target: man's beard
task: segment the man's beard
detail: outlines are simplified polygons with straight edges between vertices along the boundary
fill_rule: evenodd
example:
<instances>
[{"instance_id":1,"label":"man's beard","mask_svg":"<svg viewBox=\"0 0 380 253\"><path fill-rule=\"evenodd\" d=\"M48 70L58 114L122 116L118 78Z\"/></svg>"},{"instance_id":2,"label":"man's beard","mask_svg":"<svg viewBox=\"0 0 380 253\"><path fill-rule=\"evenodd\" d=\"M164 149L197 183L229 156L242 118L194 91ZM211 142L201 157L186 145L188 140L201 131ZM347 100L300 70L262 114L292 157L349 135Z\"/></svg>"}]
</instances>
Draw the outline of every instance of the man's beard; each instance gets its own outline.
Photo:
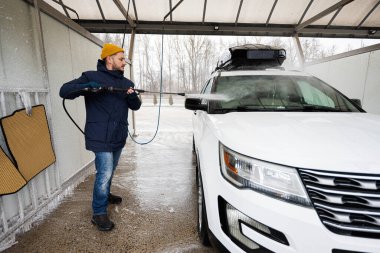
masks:
<instances>
[{"instance_id":1,"label":"man's beard","mask_svg":"<svg viewBox=\"0 0 380 253\"><path fill-rule=\"evenodd\" d=\"M124 68L123 70L120 66L120 68L115 65L113 65L113 70L120 71L118 72L124 73Z\"/></svg>"}]
</instances>

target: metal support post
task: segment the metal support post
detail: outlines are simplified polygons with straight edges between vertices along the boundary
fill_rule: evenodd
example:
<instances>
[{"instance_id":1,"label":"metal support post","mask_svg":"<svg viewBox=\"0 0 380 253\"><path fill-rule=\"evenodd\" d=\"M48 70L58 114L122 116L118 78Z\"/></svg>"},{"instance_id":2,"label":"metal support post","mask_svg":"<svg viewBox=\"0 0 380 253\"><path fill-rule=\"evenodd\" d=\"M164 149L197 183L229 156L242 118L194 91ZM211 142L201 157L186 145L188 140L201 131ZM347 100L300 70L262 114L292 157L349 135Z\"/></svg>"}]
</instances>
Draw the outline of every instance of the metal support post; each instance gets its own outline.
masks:
<instances>
[{"instance_id":1,"label":"metal support post","mask_svg":"<svg viewBox=\"0 0 380 253\"><path fill-rule=\"evenodd\" d=\"M19 212L19 219L22 221L24 218L25 217L24 212L24 197L21 192L23 191L18 191L16 194L17 196ZM15 95L16 105L17 109L21 109L23 107L20 95L17 93L13 94ZM36 196L32 196L33 199Z\"/></svg>"},{"instance_id":2,"label":"metal support post","mask_svg":"<svg viewBox=\"0 0 380 253\"><path fill-rule=\"evenodd\" d=\"M301 69L304 69L305 60L303 51L302 46L299 39L298 34L295 34L293 38L295 42L297 51L297 55L300 62Z\"/></svg>"},{"instance_id":3,"label":"metal support post","mask_svg":"<svg viewBox=\"0 0 380 253\"><path fill-rule=\"evenodd\" d=\"M134 45L135 37L135 29L132 29L130 41L129 51L128 54L128 58L130 62L130 79L133 83L134 81L133 62L133 60ZM132 118L133 132L133 136L135 137L137 136L136 131L136 126L135 113L136 112L132 111Z\"/></svg>"}]
</instances>

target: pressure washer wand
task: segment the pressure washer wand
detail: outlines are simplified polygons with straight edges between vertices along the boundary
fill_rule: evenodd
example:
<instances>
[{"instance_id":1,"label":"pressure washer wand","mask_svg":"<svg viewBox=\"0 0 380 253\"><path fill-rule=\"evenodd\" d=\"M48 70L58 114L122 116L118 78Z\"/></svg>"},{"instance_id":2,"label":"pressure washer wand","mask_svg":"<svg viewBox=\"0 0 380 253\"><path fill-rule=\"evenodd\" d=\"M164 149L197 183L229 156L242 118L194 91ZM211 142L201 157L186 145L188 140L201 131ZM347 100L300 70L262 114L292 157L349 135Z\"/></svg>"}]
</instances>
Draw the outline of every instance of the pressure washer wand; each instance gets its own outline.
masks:
<instances>
[{"instance_id":1,"label":"pressure washer wand","mask_svg":"<svg viewBox=\"0 0 380 253\"><path fill-rule=\"evenodd\" d=\"M126 92L129 90L127 89L119 88L115 88L111 86L109 87L93 88L89 88L83 89L86 91L93 92L95 93L103 91L118 92ZM132 88L134 90L138 92L139 93L150 93L174 95L185 96L185 93L180 93L166 92L162 92L148 91L140 89L136 89Z\"/></svg>"}]
</instances>

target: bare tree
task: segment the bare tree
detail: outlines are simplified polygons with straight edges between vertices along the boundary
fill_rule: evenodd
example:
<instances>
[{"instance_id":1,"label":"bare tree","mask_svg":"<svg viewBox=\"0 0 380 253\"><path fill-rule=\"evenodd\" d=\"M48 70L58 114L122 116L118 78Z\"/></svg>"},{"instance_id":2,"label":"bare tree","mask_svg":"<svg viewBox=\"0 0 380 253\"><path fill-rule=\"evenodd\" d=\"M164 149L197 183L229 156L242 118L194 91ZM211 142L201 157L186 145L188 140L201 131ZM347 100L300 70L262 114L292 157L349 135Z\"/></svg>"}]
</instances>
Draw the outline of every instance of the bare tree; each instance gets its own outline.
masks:
<instances>
[{"instance_id":1,"label":"bare tree","mask_svg":"<svg viewBox=\"0 0 380 253\"><path fill-rule=\"evenodd\" d=\"M178 86L179 90L188 91L189 91L188 82L187 84L186 77L186 72L185 65L186 67L185 58L183 52L183 45L180 41L178 36L177 35L174 43L174 47L176 55L177 66L178 84Z\"/></svg>"},{"instance_id":2,"label":"bare tree","mask_svg":"<svg viewBox=\"0 0 380 253\"><path fill-rule=\"evenodd\" d=\"M287 59L283 66L292 67L297 66L297 51L292 39L286 38L240 37L235 38L231 37L182 36L177 35L175 36L166 36L164 42L163 88L165 91L192 92L198 92L214 68L219 57L227 51L231 47L244 44L257 43L267 44L283 48L287 51ZM158 90L160 81L161 55L161 37L153 35L139 35L136 50L139 54L135 59L138 76L140 84L144 89L151 90ZM300 40L305 56L305 60L309 61L332 55L336 52L336 46L332 46L326 49L323 48L317 39L310 38ZM113 38L108 35L104 39L117 41L121 36Z\"/></svg>"},{"instance_id":3,"label":"bare tree","mask_svg":"<svg viewBox=\"0 0 380 253\"><path fill-rule=\"evenodd\" d=\"M324 57L328 57L334 55L336 53L337 49L336 45L333 45L331 46L325 50L322 50L322 58Z\"/></svg>"},{"instance_id":4,"label":"bare tree","mask_svg":"<svg viewBox=\"0 0 380 253\"><path fill-rule=\"evenodd\" d=\"M200 76L199 77L200 72L202 56L206 44L206 40L204 36L196 36L192 35L194 36L189 36L187 40L185 42L185 47L187 54L189 63L190 79L191 87L191 91L194 92L199 90L200 86L199 82L201 81Z\"/></svg>"},{"instance_id":5,"label":"bare tree","mask_svg":"<svg viewBox=\"0 0 380 253\"><path fill-rule=\"evenodd\" d=\"M168 69L168 79L169 92L172 92L172 74L173 56L173 47L174 45L173 38L174 37L170 36L167 43L167 51L166 49L167 54L166 61L167 61Z\"/></svg>"},{"instance_id":6,"label":"bare tree","mask_svg":"<svg viewBox=\"0 0 380 253\"><path fill-rule=\"evenodd\" d=\"M143 71L143 75L145 80L145 85L148 90L153 90L154 88L154 84L155 80L153 70L151 66L150 51L151 53L150 46L151 35L143 35L142 39L143 55L144 53L145 62L145 66Z\"/></svg>"},{"instance_id":7,"label":"bare tree","mask_svg":"<svg viewBox=\"0 0 380 253\"><path fill-rule=\"evenodd\" d=\"M304 54L305 60L306 61L311 61L313 60L322 58L322 54L321 47L319 43L315 38L310 38L312 39L305 39L301 42Z\"/></svg>"}]
</instances>

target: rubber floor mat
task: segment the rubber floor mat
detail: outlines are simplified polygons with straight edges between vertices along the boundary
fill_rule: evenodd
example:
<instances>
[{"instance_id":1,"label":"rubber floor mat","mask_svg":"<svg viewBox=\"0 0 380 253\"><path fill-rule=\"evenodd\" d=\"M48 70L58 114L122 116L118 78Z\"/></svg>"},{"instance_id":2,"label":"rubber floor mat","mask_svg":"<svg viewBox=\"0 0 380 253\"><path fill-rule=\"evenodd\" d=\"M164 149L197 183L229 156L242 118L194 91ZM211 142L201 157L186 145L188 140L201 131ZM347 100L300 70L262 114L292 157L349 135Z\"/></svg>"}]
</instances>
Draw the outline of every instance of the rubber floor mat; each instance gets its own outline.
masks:
<instances>
[{"instance_id":1,"label":"rubber floor mat","mask_svg":"<svg viewBox=\"0 0 380 253\"><path fill-rule=\"evenodd\" d=\"M1 125L7 145L12 157L14 158L17 168L25 179L28 181L55 162L55 156L52 145L45 109L43 105L37 105L32 108L32 115L28 116L25 112L25 109L16 110L12 115L1 118Z\"/></svg>"},{"instance_id":2,"label":"rubber floor mat","mask_svg":"<svg viewBox=\"0 0 380 253\"><path fill-rule=\"evenodd\" d=\"M16 192L22 188L26 183L26 181L21 175L17 169L5 153L1 147L0 150L0 195L11 194Z\"/></svg>"}]
</instances>

